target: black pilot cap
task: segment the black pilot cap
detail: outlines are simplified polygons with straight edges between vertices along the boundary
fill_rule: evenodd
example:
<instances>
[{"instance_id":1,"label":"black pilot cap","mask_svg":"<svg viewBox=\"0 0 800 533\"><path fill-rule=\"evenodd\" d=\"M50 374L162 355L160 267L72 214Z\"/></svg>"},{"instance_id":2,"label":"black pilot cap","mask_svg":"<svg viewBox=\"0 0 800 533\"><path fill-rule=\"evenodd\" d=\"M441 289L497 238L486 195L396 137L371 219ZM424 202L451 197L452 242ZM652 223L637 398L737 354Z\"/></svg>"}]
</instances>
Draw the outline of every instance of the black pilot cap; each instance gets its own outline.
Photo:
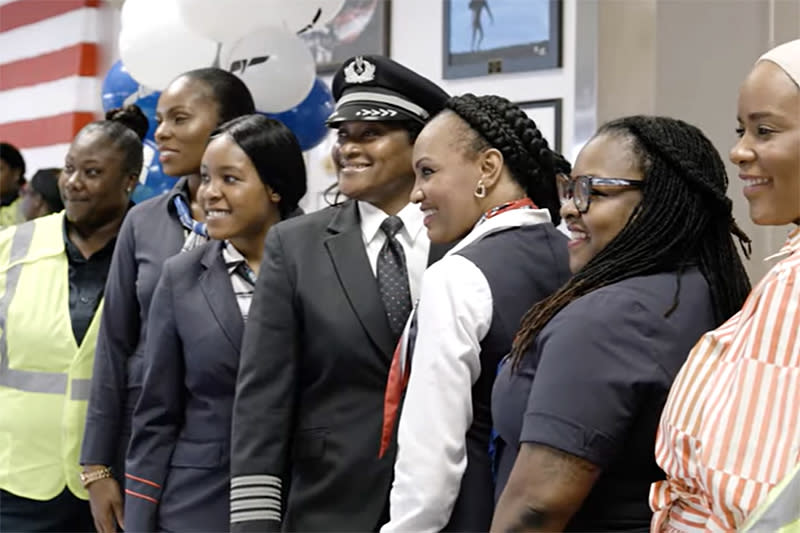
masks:
<instances>
[{"instance_id":1,"label":"black pilot cap","mask_svg":"<svg viewBox=\"0 0 800 533\"><path fill-rule=\"evenodd\" d=\"M333 77L332 91L337 104L334 112L325 123L330 127L336 127L343 121L414 121L423 125L443 109L449 95L435 83L387 57L375 55L353 57L345 61Z\"/></svg>"}]
</instances>

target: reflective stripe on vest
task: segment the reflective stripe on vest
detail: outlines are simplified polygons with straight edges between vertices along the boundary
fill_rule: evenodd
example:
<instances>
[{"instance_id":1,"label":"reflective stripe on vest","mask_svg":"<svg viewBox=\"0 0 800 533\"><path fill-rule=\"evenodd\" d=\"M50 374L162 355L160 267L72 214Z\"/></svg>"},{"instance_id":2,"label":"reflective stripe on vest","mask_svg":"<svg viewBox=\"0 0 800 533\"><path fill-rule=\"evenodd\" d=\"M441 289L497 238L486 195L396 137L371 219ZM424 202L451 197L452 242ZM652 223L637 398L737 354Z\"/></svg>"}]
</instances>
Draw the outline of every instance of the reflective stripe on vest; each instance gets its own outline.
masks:
<instances>
[{"instance_id":1,"label":"reflective stripe on vest","mask_svg":"<svg viewBox=\"0 0 800 533\"><path fill-rule=\"evenodd\" d=\"M24 263L22 262L29 250L33 237L35 227L33 223L18 225L11 244L9 261L10 267L6 274L5 290L0 298L0 385L14 389L29 392L56 394L65 394L67 389L67 374L30 371L13 369L9 368L6 321L8 314L8 308L16 292L17 285ZM71 400L89 400L90 379L72 379Z\"/></svg>"},{"instance_id":2,"label":"reflective stripe on vest","mask_svg":"<svg viewBox=\"0 0 800 533\"><path fill-rule=\"evenodd\" d=\"M9 261L10 267L6 274L5 290L0 302L0 385L23 391L62 394L66 394L67 378L66 374L18 370L9 368L6 321L10 304L16 292L17 284L24 264L22 260L27 254L31 244L35 227L35 223L26 223L17 227L11 245Z\"/></svg>"},{"instance_id":3,"label":"reflective stripe on vest","mask_svg":"<svg viewBox=\"0 0 800 533\"><path fill-rule=\"evenodd\" d=\"M772 489L768 495L766 501L757 508L742 528L742 532L766 532L795 533L800 532L800 466L798 464L786 480Z\"/></svg>"}]
</instances>

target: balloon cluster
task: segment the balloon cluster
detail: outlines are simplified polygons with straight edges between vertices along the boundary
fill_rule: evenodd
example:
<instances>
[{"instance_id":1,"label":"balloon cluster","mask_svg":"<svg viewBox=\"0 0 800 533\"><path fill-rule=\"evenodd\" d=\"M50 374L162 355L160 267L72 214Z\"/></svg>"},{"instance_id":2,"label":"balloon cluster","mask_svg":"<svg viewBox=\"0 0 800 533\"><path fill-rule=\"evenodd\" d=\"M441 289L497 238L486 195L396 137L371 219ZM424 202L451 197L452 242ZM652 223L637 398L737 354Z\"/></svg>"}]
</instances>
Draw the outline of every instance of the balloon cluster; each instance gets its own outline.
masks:
<instances>
[{"instance_id":1,"label":"balloon cluster","mask_svg":"<svg viewBox=\"0 0 800 533\"><path fill-rule=\"evenodd\" d=\"M346 0L127 0L122 8L119 41L120 60L113 65L105 77L102 90L104 110L129 104L137 104L150 120L151 126L145 141L145 166L133 201L139 201L168 190L176 180L162 173L153 136L156 127L155 108L160 93L178 74L198 68L216 66L238 75L251 91L258 111L282 121L295 133L303 150L309 150L324 140L327 132L324 122L333 110L333 99L329 88L316 74L316 67L311 52L297 34L323 26L338 14Z\"/></svg>"}]
</instances>

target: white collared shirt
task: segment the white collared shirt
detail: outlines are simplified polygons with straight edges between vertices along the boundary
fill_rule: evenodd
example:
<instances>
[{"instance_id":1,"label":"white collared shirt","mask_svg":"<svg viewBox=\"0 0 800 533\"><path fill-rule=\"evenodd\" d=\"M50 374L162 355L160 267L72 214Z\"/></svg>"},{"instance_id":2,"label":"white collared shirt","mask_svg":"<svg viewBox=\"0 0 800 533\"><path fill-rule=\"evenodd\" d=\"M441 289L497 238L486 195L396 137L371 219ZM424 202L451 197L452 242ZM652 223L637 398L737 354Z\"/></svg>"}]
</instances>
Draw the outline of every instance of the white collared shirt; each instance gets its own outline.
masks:
<instances>
[{"instance_id":1,"label":"white collared shirt","mask_svg":"<svg viewBox=\"0 0 800 533\"><path fill-rule=\"evenodd\" d=\"M417 205L409 203L397 214L404 224L395 237L403 248L405 254L412 302L416 302L419 297L419 293L422 275L428 265L430 242L423 224L423 214ZM379 228L388 215L379 208L366 202L357 201L363 240L373 274L377 275L377 260L381 249L386 240L386 234Z\"/></svg>"},{"instance_id":2,"label":"white collared shirt","mask_svg":"<svg viewBox=\"0 0 800 533\"><path fill-rule=\"evenodd\" d=\"M398 452L394 468L395 476L390 495L390 522L382 526L381 533L414 532L440 532L448 522L460 490L461 482L467 464L465 435L473 420L471 388L481 375L480 343L488 333L492 323L494 303L490 286L482 271L471 261L456 252L491 234L510 228L551 222L547 209L520 209L505 212L481 221L439 261L425 271L421 289L422 294L416 310L418 320L413 363L398 426Z\"/></svg>"}]
</instances>

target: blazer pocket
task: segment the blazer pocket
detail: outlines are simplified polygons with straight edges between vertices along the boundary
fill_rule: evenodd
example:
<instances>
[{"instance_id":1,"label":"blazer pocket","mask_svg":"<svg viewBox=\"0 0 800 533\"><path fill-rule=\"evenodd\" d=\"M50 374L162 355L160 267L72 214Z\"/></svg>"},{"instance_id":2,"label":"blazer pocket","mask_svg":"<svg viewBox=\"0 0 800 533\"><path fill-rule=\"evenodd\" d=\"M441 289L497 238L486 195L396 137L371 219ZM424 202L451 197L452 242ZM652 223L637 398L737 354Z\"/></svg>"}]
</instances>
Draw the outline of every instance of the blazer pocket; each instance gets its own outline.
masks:
<instances>
[{"instance_id":1,"label":"blazer pocket","mask_svg":"<svg viewBox=\"0 0 800 533\"><path fill-rule=\"evenodd\" d=\"M182 467L206 469L219 468L222 464L222 458L223 448L222 443L213 441L209 442L197 442L185 440L178 440L169 464L175 467Z\"/></svg>"},{"instance_id":2,"label":"blazer pocket","mask_svg":"<svg viewBox=\"0 0 800 533\"><path fill-rule=\"evenodd\" d=\"M326 438L328 432L327 429L321 429L312 429L300 430L296 433L292 452L294 459L298 461L316 459L322 456L324 451Z\"/></svg>"}]
</instances>

